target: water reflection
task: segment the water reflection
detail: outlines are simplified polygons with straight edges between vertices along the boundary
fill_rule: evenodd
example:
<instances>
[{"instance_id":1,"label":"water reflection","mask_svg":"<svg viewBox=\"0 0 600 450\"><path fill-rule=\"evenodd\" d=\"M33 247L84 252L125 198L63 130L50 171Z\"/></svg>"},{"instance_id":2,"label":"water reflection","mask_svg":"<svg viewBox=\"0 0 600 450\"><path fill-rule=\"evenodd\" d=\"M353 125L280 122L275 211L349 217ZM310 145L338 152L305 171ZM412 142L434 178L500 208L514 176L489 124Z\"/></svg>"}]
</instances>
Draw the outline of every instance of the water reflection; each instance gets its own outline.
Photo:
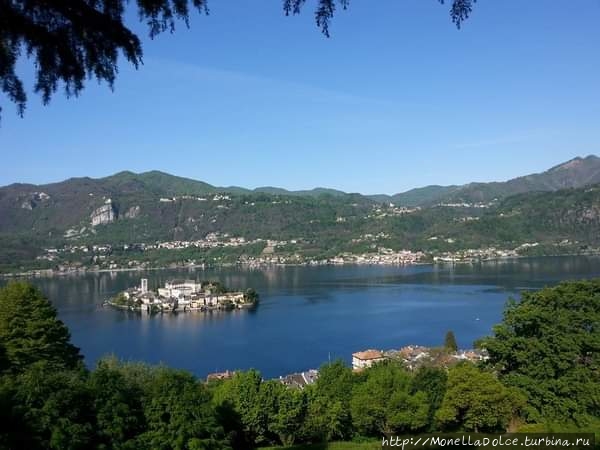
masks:
<instances>
[{"instance_id":1,"label":"water reflection","mask_svg":"<svg viewBox=\"0 0 600 450\"><path fill-rule=\"evenodd\" d=\"M600 258L586 257L510 260L469 265L393 267L371 266L323 267L276 267L260 269L229 268L225 269L102 273L66 277L33 279L57 307L61 318L71 329L73 340L82 350L90 366L104 354L113 353L123 358L165 363L190 370L201 376L216 370L256 367L269 377L318 366L330 356L348 359L353 351L369 347L388 349L410 344L439 345L448 329L454 329L460 346L467 347L476 339L490 332L492 325L500 320L508 296L518 297L520 291L554 284L565 278L588 278L600 275ZM155 289L171 278L190 278L196 280L219 280L232 289L256 288L262 296L258 310L200 312L154 315L124 312L102 307L102 302L119 291L138 284L141 277L149 278L149 288Z\"/></svg>"}]
</instances>

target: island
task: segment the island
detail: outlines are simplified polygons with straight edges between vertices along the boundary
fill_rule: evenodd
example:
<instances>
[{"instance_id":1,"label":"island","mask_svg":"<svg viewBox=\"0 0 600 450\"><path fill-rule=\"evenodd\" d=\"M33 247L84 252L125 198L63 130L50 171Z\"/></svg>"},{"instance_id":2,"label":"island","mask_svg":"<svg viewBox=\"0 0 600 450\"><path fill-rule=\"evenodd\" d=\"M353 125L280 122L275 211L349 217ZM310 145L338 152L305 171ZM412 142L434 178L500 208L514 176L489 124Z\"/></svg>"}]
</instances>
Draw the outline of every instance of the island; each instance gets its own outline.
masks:
<instances>
[{"instance_id":1,"label":"island","mask_svg":"<svg viewBox=\"0 0 600 450\"><path fill-rule=\"evenodd\" d=\"M148 279L142 278L139 285L121 292L107 301L106 304L115 308L152 313L162 312L228 310L257 307L259 294L251 288L242 291L230 291L219 282L211 281L200 281L176 279L167 281L162 288L153 291L148 289Z\"/></svg>"}]
</instances>

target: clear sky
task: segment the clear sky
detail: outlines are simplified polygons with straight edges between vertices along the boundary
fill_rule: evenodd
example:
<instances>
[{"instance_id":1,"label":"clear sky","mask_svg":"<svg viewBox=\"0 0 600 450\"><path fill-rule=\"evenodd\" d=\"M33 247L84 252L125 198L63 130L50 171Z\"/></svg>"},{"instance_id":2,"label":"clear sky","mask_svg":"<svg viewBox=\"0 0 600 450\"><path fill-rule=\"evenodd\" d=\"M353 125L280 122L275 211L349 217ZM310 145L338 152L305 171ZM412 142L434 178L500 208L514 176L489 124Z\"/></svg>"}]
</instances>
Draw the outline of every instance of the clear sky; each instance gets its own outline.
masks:
<instances>
[{"instance_id":1,"label":"clear sky","mask_svg":"<svg viewBox=\"0 0 600 450\"><path fill-rule=\"evenodd\" d=\"M450 22L448 8L433 0L352 0L349 11L339 11L332 25L330 40L323 37L313 23L313 3L309 0L302 16L284 17L280 0L243 1L210 0L210 16L193 15L189 31L182 24L173 35L165 34L154 40L144 39L145 64L137 71L123 63L114 92L92 80L79 98L67 99L59 92L46 108L32 93L24 120L17 117L13 106L0 96L3 109L0 131L0 185L16 182L46 183L76 176L100 177L123 170L144 171L156 169L222 186L237 185L251 188L270 184L294 190L322 186L363 193L393 193L424 185L500 180L543 170L578 155L600 154L600 0L510 0L477 2L473 15L459 32ZM22 74L31 87L31 69L23 63ZM145 34L133 15L131 25Z\"/></svg>"}]
</instances>

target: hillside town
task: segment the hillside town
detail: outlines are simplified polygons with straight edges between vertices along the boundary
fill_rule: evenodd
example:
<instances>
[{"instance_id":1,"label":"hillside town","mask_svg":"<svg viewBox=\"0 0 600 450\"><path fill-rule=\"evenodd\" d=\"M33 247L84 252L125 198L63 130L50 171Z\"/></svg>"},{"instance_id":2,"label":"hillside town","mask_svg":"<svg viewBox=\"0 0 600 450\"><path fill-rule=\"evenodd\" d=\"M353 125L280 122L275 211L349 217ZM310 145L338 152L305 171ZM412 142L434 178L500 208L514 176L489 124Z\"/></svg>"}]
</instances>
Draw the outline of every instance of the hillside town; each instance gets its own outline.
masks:
<instances>
[{"instance_id":1,"label":"hillside town","mask_svg":"<svg viewBox=\"0 0 600 450\"><path fill-rule=\"evenodd\" d=\"M51 267L46 269L36 269L3 274L5 276L32 276L59 275L106 271L137 271L164 268L214 267L239 265L252 268L269 266L300 265L318 266L323 265L409 265L430 263L437 264L462 264L524 257L541 244L537 242L526 242L510 249L493 247L447 251L427 251L397 250L379 245L377 241L388 236L384 233L374 235L366 234L358 238L353 239L352 244L372 243L368 252L344 252L332 257L324 258L308 257L299 252L289 252L289 247L306 243L302 238L287 240L257 239L249 240L242 237L216 233L211 233L203 239L192 241L179 240L157 242L153 244L138 243L114 245L110 244L81 245L67 244L61 247L46 248L43 255L37 257L38 261ZM580 246L577 241L563 240L555 244L557 254L573 254L573 248L577 249L576 254L589 255L600 254L600 248ZM202 257L202 251L217 250L226 252L230 249L253 245L263 249L257 254L243 253L233 259L221 257L208 258ZM172 261L162 264L154 262L151 256L158 251L173 252ZM199 256L182 258L176 253L196 248ZM447 244L455 244L453 239L433 236L428 239L432 241L440 240Z\"/></svg>"},{"instance_id":2,"label":"hillside town","mask_svg":"<svg viewBox=\"0 0 600 450\"><path fill-rule=\"evenodd\" d=\"M428 347L417 345L409 345L396 350L387 350L387 351L371 349L356 352L352 354L352 369L354 373L359 373L377 364L391 361L399 363L409 370L414 371L424 367L434 367L447 369L461 362L479 363L485 361L489 358L486 350L474 349L451 351L437 347ZM316 369L310 369L306 371L280 376L275 379L288 387L298 389L303 389L307 386L315 383L318 379L320 372ZM235 376L236 371L227 370L223 372L216 372L208 374L206 382L231 379Z\"/></svg>"},{"instance_id":3,"label":"hillside town","mask_svg":"<svg viewBox=\"0 0 600 450\"><path fill-rule=\"evenodd\" d=\"M217 282L197 282L193 280L176 279L165 282L164 286L154 291L148 289L148 279L142 278L139 286L130 288L120 293L106 302L107 305L117 308L151 313L162 312L229 310L255 307L258 302L258 295L253 289L249 289L244 292L230 292Z\"/></svg>"},{"instance_id":4,"label":"hillside town","mask_svg":"<svg viewBox=\"0 0 600 450\"><path fill-rule=\"evenodd\" d=\"M468 361L474 363L487 360L488 356L486 351L477 349L462 350L460 349L454 352L441 348L418 346L420 345L409 345L396 350L386 350L388 351L370 349L353 353L352 356L352 364L353 370L358 372L384 361L396 361L401 362L404 366L410 370L416 370L422 367L449 367L463 361Z\"/></svg>"}]
</instances>

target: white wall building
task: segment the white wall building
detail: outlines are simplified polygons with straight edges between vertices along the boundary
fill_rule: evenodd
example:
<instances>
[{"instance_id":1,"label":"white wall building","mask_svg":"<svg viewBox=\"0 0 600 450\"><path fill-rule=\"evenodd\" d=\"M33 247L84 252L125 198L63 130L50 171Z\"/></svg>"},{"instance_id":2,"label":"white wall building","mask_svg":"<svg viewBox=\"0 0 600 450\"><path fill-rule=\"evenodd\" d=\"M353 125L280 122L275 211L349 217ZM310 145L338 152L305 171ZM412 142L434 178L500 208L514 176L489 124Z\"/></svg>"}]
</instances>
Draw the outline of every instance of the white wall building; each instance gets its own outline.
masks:
<instances>
[{"instance_id":1,"label":"white wall building","mask_svg":"<svg viewBox=\"0 0 600 450\"><path fill-rule=\"evenodd\" d=\"M148 292L148 279L144 278L141 279L140 287L141 293L144 294Z\"/></svg>"},{"instance_id":2,"label":"white wall building","mask_svg":"<svg viewBox=\"0 0 600 450\"><path fill-rule=\"evenodd\" d=\"M352 363L353 369L358 370L367 368L378 362L386 360L382 351L370 349L365 351L353 353L352 356Z\"/></svg>"}]
</instances>

